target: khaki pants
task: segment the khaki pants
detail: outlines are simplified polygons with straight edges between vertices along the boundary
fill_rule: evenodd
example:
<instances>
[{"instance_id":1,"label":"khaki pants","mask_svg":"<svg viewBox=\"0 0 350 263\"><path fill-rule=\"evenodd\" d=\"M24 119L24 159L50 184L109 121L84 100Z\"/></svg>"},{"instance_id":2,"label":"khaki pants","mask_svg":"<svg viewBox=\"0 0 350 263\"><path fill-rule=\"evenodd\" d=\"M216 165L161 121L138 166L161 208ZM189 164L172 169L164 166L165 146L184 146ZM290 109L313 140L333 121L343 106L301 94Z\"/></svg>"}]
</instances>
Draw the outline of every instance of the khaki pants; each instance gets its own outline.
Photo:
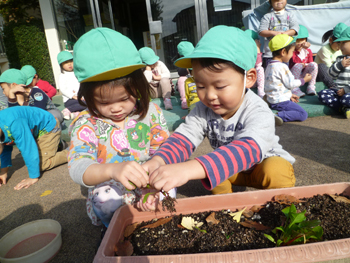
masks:
<instances>
[{"instance_id":1,"label":"khaki pants","mask_svg":"<svg viewBox=\"0 0 350 263\"><path fill-rule=\"evenodd\" d=\"M171 96L171 86L170 79L168 78L163 78L159 81L159 85L157 87L153 86L150 82L151 89L152 87L151 94L152 99L157 98L170 98Z\"/></svg>"},{"instance_id":2,"label":"khaki pants","mask_svg":"<svg viewBox=\"0 0 350 263\"><path fill-rule=\"evenodd\" d=\"M67 162L67 157L68 151L64 150L60 152L57 152L58 147L60 140L61 132L60 123L56 118L56 126L52 131L41 136L36 140L39 152L40 164L40 170L43 171L49 170L59 165L63 164Z\"/></svg>"},{"instance_id":3,"label":"khaki pants","mask_svg":"<svg viewBox=\"0 0 350 263\"><path fill-rule=\"evenodd\" d=\"M241 172L234 175L227 180L223 182L213 189L212 192L214 194L223 194L232 193L232 185L254 187L254 188L263 189L281 188L292 187L295 185L295 179L293 166L286 160L281 157L275 156L268 158L257 164L253 171L245 172Z\"/></svg>"}]
</instances>

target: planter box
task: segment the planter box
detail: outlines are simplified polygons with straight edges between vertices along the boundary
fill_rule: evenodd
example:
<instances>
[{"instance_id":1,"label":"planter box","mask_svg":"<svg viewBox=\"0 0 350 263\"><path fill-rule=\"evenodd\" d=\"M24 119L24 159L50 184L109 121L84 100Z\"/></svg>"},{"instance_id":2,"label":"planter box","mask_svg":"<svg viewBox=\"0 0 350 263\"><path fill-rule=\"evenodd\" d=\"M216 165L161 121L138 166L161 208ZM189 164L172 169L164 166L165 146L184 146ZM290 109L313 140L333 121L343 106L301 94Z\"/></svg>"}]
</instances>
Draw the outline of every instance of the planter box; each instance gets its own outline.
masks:
<instances>
[{"instance_id":1,"label":"planter box","mask_svg":"<svg viewBox=\"0 0 350 263\"><path fill-rule=\"evenodd\" d=\"M263 263L278 262L316 262L346 258L350 258L350 238L285 247L272 248L227 252L205 253L176 255L146 256L138 256L120 257L114 256L114 246L122 237L126 226L132 223L146 221L156 218L160 218L171 215L169 212L140 212L131 206L124 206L115 212L108 229L94 259L94 262L103 262L144 263L142 262L153 263L167 262L178 263L189 262L211 263L215 262L236 263L246 263L265 262ZM329 184L289 188L244 192L222 195L212 195L197 197L178 199L176 205L177 214L186 214L214 210L231 209L231 211L245 207L249 208L254 205L261 205L269 201L276 195L283 194L287 194L295 196L296 198L311 197L318 194L339 194L343 193L350 196L350 183L337 183L333 184Z\"/></svg>"}]
</instances>

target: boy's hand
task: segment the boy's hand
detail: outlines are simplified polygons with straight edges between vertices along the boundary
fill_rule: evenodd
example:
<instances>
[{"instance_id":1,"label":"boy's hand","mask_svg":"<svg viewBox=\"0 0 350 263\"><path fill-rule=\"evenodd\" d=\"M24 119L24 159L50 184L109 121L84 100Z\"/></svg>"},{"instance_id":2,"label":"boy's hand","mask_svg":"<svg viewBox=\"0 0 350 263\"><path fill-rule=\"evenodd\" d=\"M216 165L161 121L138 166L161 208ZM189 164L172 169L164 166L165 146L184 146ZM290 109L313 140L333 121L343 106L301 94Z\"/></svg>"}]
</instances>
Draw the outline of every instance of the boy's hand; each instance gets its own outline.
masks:
<instances>
[{"instance_id":1,"label":"boy's hand","mask_svg":"<svg viewBox=\"0 0 350 263\"><path fill-rule=\"evenodd\" d=\"M347 67L350 66L350 57L346 58L344 58L341 63L343 66L343 67Z\"/></svg>"},{"instance_id":2,"label":"boy's hand","mask_svg":"<svg viewBox=\"0 0 350 263\"><path fill-rule=\"evenodd\" d=\"M7 181L7 174L9 167L4 167L6 168L1 168L0 175L0 187L3 183L5 185Z\"/></svg>"},{"instance_id":3,"label":"boy's hand","mask_svg":"<svg viewBox=\"0 0 350 263\"><path fill-rule=\"evenodd\" d=\"M338 90L337 93L338 96L343 96L345 94L345 90L342 88Z\"/></svg>"},{"instance_id":4,"label":"boy's hand","mask_svg":"<svg viewBox=\"0 0 350 263\"><path fill-rule=\"evenodd\" d=\"M26 86L22 84L18 84L12 83L10 87L9 93L9 97L10 99L14 99L16 98L16 94L19 93L26 93L25 87Z\"/></svg>"},{"instance_id":5,"label":"boy's hand","mask_svg":"<svg viewBox=\"0 0 350 263\"><path fill-rule=\"evenodd\" d=\"M166 164L162 158L158 156L154 156L153 158L141 165L144 170L150 175L151 174L157 169L161 166Z\"/></svg>"},{"instance_id":6,"label":"boy's hand","mask_svg":"<svg viewBox=\"0 0 350 263\"><path fill-rule=\"evenodd\" d=\"M311 81L312 78L311 74L307 73L304 78L304 81L307 82Z\"/></svg>"},{"instance_id":7,"label":"boy's hand","mask_svg":"<svg viewBox=\"0 0 350 263\"><path fill-rule=\"evenodd\" d=\"M304 42L303 44L303 48L306 49L307 49L312 45L308 42Z\"/></svg>"},{"instance_id":8,"label":"boy's hand","mask_svg":"<svg viewBox=\"0 0 350 263\"><path fill-rule=\"evenodd\" d=\"M23 180L14 187L15 190L19 190L23 188L27 189L30 186L36 183L39 179L37 178L31 179L33 178L28 178Z\"/></svg>"},{"instance_id":9,"label":"boy's hand","mask_svg":"<svg viewBox=\"0 0 350 263\"><path fill-rule=\"evenodd\" d=\"M294 94L293 93L290 100L293 102L298 103L299 101L299 96L298 96Z\"/></svg>"},{"instance_id":10,"label":"boy's hand","mask_svg":"<svg viewBox=\"0 0 350 263\"><path fill-rule=\"evenodd\" d=\"M158 205L159 201L159 192L156 191L158 190L152 189L143 189L142 192L142 196L138 203L136 205L137 208L144 212L147 211L155 211ZM149 195L146 202L144 203L143 201L146 193L154 193Z\"/></svg>"}]
</instances>

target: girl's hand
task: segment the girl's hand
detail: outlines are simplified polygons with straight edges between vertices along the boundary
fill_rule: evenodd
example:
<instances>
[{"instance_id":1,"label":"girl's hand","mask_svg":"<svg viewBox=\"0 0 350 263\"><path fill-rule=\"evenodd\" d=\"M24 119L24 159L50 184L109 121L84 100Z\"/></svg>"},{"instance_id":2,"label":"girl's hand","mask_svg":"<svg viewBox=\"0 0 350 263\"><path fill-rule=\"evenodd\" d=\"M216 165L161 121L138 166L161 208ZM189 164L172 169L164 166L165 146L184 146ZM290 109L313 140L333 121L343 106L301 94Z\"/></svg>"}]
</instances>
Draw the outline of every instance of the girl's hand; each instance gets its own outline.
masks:
<instances>
[{"instance_id":1,"label":"girl's hand","mask_svg":"<svg viewBox=\"0 0 350 263\"><path fill-rule=\"evenodd\" d=\"M137 208L144 212L147 211L155 211L158 205L159 201L159 193L157 190L153 189L143 189L142 192L142 196L138 203L136 205ZM147 200L144 204L144 198L147 193L154 193L149 195L148 196Z\"/></svg>"},{"instance_id":2,"label":"girl's hand","mask_svg":"<svg viewBox=\"0 0 350 263\"><path fill-rule=\"evenodd\" d=\"M303 48L306 49L307 49L312 45L308 42L304 42L303 44Z\"/></svg>"},{"instance_id":3,"label":"girl's hand","mask_svg":"<svg viewBox=\"0 0 350 263\"><path fill-rule=\"evenodd\" d=\"M297 95L293 94L292 95L290 100L293 102L298 103L299 101L299 97Z\"/></svg>"},{"instance_id":4,"label":"girl's hand","mask_svg":"<svg viewBox=\"0 0 350 263\"><path fill-rule=\"evenodd\" d=\"M146 65L145 70L151 71L153 69L148 65Z\"/></svg>"},{"instance_id":5,"label":"girl's hand","mask_svg":"<svg viewBox=\"0 0 350 263\"><path fill-rule=\"evenodd\" d=\"M344 89L342 88L338 90L337 93L338 96L343 96L345 93Z\"/></svg>"},{"instance_id":6,"label":"girl's hand","mask_svg":"<svg viewBox=\"0 0 350 263\"><path fill-rule=\"evenodd\" d=\"M156 81L160 81L161 80L161 76L159 75L152 74L152 79Z\"/></svg>"},{"instance_id":7,"label":"girl's hand","mask_svg":"<svg viewBox=\"0 0 350 263\"><path fill-rule=\"evenodd\" d=\"M158 156L154 156L153 158L141 165L144 170L150 174L151 174L157 169L161 166L166 164L162 158Z\"/></svg>"}]
</instances>

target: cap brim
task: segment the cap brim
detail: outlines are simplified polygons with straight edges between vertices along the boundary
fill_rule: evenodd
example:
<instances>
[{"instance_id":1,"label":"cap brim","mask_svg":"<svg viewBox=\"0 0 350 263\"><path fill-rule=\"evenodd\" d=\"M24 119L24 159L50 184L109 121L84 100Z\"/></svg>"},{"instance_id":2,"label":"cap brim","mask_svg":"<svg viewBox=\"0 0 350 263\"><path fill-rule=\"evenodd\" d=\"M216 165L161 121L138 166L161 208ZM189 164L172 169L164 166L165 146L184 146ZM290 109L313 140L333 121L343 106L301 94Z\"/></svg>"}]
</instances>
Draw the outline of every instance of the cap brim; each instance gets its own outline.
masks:
<instances>
[{"instance_id":1,"label":"cap brim","mask_svg":"<svg viewBox=\"0 0 350 263\"><path fill-rule=\"evenodd\" d=\"M27 86L32 83L34 76L32 77L28 79L27 78L26 85Z\"/></svg>"},{"instance_id":2,"label":"cap brim","mask_svg":"<svg viewBox=\"0 0 350 263\"><path fill-rule=\"evenodd\" d=\"M213 58L226 60L228 59L223 56L219 54L213 53L192 52L189 56L177 59L174 63L175 66L182 68L192 68L192 64L191 61L192 59L201 58Z\"/></svg>"},{"instance_id":3,"label":"cap brim","mask_svg":"<svg viewBox=\"0 0 350 263\"><path fill-rule=\"evenodd\" d=\"M124 67L114 69L101 73L80 81L81 83L86 82L93 82L110 80L123 77L130 74L136 70L143 68L147 65L144 64L135 64L137 65L132 65Z\"/></svg>"},{"instance_id":4,"label":"cap brim","mask_svg":"<svg viewBox=\"0 0 350 263\"><path fill-rule=\"evenodd\" d=\"M155 56L154 59L150 60L148 60L147 62L143 61L148 65L153 65L154 64L160 59L159 56Z\"/></svg>"},{"instance_id":5,"label":"cap brim","mask_svg":"<svg viewBox=\"0 0 350 263\"><path fill-rule=\"evenodd\" d=\"M350 41L350 38L348 37L342 37L344 38L339 38L334 41L335 42L348 41Z\"/></svg>"}]
</instances>

